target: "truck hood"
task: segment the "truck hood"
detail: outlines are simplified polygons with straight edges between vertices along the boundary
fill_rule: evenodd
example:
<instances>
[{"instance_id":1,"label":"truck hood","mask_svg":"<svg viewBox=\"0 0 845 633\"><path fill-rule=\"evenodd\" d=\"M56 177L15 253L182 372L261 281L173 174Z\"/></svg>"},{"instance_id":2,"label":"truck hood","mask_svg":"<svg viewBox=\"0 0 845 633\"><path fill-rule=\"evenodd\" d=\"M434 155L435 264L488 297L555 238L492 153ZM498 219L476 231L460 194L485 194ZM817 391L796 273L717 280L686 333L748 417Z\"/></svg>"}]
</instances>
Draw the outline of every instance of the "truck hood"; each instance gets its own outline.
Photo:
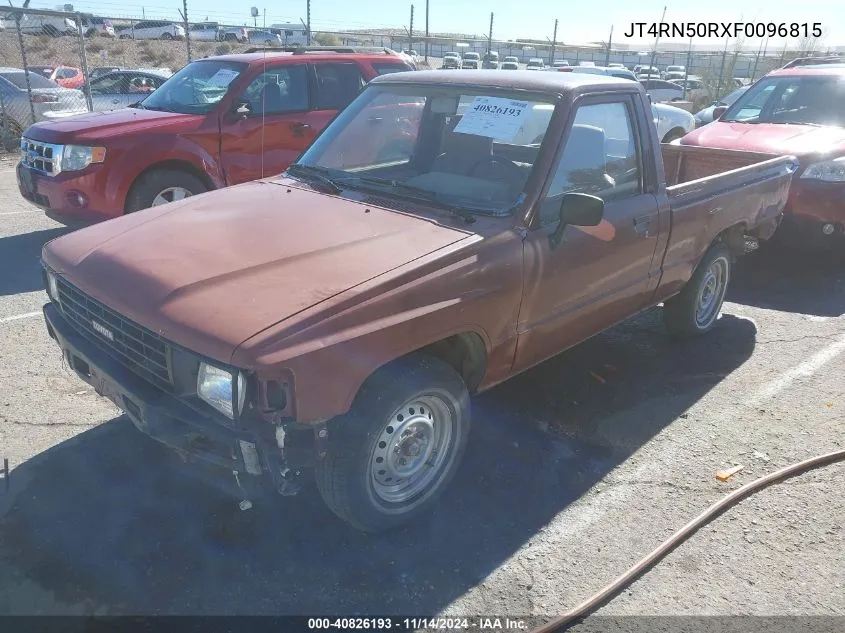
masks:
<instances>
[{"instance_id":1,"label":"truck hood","mask_svg":"<svg viewBox=\"0 0 845 633\"><path fill-rule=\"evenodd\" d=\"M159 132L164 127L181 125L193 119L203 118L199 115L162 112L132 108L100 112L92 112L34 124L25 134L31 139L52 143L66 143L79 138L94 138L101 139L154 130Z\"/></svg>"},{"instance_id":2,"label":"truck hood","mask_svg":"<svg viewBox=\"0 0 845 633\"><path fill-rule=\"evenodd\" d=\"M120 313L177 344L223 362L229 362L238 344L276 323L380 275L472 235L426 219L304 189L277 181L259 181L189 198L84 228L46 244L43 255L45 262L85 292Z\"/></svg>"},{"instance_id":3,"label":"truck hood","mask_svg":"<svg viewBox=\"0 0 845 633\"><path fill-rule=\"evenodd\" d=\"M692 132L683 138L682 144L696 145L724 149L729 149L778 154L791 154L799 157L814 154L825 154L845 150L845 129L837 127L821 127L787 124L760 124L738 123L718 121Z\"/></svg>"}]
</instances>

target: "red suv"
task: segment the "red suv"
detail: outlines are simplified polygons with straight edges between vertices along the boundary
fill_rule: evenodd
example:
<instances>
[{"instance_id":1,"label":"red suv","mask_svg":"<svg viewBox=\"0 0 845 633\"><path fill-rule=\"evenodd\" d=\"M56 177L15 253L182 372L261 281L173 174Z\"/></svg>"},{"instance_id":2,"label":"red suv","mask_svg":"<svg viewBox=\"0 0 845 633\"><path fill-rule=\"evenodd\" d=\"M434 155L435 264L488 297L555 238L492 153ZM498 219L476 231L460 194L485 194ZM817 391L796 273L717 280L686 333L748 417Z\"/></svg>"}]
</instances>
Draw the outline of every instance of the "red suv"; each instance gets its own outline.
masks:
<instances>
[{"instance_id":1,"label":"red suv","mask_svg":"<svg viewBox=\"0 0 845 633\"><path fill-rule=\"evenodd\" d=\"M59 221L98 221L215 189L281 173L304 150L329 121L355 97L366 82L382 73L412 70L401 58L389 53L301 51L255 52L206 58L188 64L140 103L118 110L86 114L32 125L23 135L17 172L20 194Z\"/></svg>"},{"instance_id":2,"label":"red suv","mask_svg":"<svg viewBox=\"0 0 845 633\"><path fill-rule=\"evenodd\" d=\"M692 132L681 139L681 144L796 156L801 164L791 183L789 198L780 232L784 237L827 241L845 237L845 108L845 64L828 64L820 65L795 65L769 73L752 86L728 108L722 107L713 112L719 119Z\"/></svg>"}]
</instances>

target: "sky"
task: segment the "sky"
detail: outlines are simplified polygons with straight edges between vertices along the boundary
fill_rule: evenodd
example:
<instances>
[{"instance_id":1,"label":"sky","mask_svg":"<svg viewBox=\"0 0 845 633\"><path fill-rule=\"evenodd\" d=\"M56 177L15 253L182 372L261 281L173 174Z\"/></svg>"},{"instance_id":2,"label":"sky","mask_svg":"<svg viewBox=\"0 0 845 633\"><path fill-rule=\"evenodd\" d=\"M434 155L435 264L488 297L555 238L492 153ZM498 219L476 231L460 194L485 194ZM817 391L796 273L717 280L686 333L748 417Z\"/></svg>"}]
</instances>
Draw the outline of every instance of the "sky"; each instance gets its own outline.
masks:
<instances>
[{"instance_id":1,"label":"sky","mask_svg":"<svg viewBox=\"0 0 845 633\"><path fill-rule=\"evenodd\" d=\"M667 6L665 22L726 22L807 23L812 30L813 23L820 23L823 34L821 42L825 48L845 45L845 2L841 0L809 0L775 3L762 0L688 0L671 3L666 0L604 0L600 2L534 0L529 4L515 0L430 0L429 23L431 32L457 32L486 36L489 27L490 11L494 13L493 35L495 39L534 38L552 38L555 19L559 20L558 41L575 44L593 41L606 41L612 25L614 30L613 41L646 46L653 45L653 37L624 38L634 22L659 23L664 6ZM412 2L392 0L311 0L312 30L329 30L408 27ZM206 19L237 24L251 23L250 8L256 5L261 16L257 22L261 26L266 7L267 24L295 22L306 18L306 0L282 0L269 6L260 0L188 0L189 19L200 21ZM136 17L178 19L183 0L151 0L132 5L116 0L80 0L74 3L74 9L112 17ZM414 31L422 33L425 27L425 0L412 0L415 6ZM722 37L693 39L695 44L712 44L715 49L721 49L726 42ZM32 8L57 8L60 2L47 0L31 0ZM786 44L797 44L797 40L771 37L768 45L780 49ZM746 40L746 46L761 42L757 37ZM22 0L12 0L13 5L20 6ZM665 41L688 41L665 37Z\"/></svg>"}]
</instances>

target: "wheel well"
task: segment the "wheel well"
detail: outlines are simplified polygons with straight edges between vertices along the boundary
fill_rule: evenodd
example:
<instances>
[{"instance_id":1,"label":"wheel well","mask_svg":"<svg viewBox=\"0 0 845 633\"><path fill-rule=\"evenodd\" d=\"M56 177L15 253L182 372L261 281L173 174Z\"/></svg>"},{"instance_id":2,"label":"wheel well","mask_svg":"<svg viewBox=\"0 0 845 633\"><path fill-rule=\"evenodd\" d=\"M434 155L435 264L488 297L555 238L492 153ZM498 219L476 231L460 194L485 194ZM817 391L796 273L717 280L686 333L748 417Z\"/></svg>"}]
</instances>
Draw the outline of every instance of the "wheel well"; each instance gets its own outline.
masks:
<instances>
[{"instance_id":1,"label":"wheel well","mask_svg":"<svg viewBox=\"0 0 845 633\"><path fill-rule=\"evenodd\" d=\"M134 180L128 191L126 198L124 202L124 208L128 204L133 190L137 185L141 178L151 172L159 170L173 170L187 172L201 180L210 192L216 188L214 184L205 172L201 171L192 164L186 161L178 160L169 160L154 164L142 171Z\"/></svg>"},{"instance_id":2,"label":"wheel well","mask_svg":"<svg viewBox=\"0 0 845 633\"><path fill-rule=\"evenodd\" d=\"M438 358L452 366L463 378L470 392L474 392L480 383L486 371L487 354L485 345L481 337L473 332L460 333L430 344L416 351Z\"/></svg>"},{"instance_id":3,"label":"wheel well","mask_svg":"<svg viewBox=\"0 0 845 633\"><path fill-rule=\"evenodd\" d=\"M737 257L745 253L746 242L745 241L746 227L744 223L740 223L730 227L719 234L714 242L720 241L727 245L733 255Z\"/></svg>"},{"instance_id":4,"label":"wheel well","mask_svg":"<svg viewBox=\"0 0 845 633\"><path fill-rule=\"evenodd\" d=\"M663 138L662 142L667 142L675 139L685 135L686 131L681 127L676 127L671 129Z\"/></svg>"}]
</instances>

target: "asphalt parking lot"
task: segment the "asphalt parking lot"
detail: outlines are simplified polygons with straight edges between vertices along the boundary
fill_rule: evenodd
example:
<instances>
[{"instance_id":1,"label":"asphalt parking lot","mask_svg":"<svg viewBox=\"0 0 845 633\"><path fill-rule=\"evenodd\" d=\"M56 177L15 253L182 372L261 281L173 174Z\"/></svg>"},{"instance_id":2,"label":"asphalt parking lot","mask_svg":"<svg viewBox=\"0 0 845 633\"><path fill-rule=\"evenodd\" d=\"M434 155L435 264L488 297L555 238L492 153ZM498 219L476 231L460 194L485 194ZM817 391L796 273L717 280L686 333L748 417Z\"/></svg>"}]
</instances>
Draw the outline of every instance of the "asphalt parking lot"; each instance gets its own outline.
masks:
<instances>
[{"instance_id":1,"label":"asphalt parking lot","mask_svg":"<svg viewBox=\"0 0 845 633\"><path fill-rule=\"evenodd\" d=\"M175 473L170 455L136 432L122 414L71 374L44 328L39 310L46 299L37 262L42 244L66 231L19 198L10 163L0 164L0 455L11 460L11 491L0 493L0 614L321 614L384 613L552 615L562 613L608 582L724 493L789 463L844 447L845 433L845 256L760 251L738 264L723 315L714 331L704 339L678 344L665 337L657 309L617 327L475 399L473 433L463 468L435 512L409 527L374 537L355 532L328 512L314 490L242 513L231 500ZM845 465L840 464L800 476L746 500L702 530L600 611L604 614L681 615L845 615ZM745 467L726 484L715 480L715 471L738 463Z\"/></svg>"}]
</instances>

